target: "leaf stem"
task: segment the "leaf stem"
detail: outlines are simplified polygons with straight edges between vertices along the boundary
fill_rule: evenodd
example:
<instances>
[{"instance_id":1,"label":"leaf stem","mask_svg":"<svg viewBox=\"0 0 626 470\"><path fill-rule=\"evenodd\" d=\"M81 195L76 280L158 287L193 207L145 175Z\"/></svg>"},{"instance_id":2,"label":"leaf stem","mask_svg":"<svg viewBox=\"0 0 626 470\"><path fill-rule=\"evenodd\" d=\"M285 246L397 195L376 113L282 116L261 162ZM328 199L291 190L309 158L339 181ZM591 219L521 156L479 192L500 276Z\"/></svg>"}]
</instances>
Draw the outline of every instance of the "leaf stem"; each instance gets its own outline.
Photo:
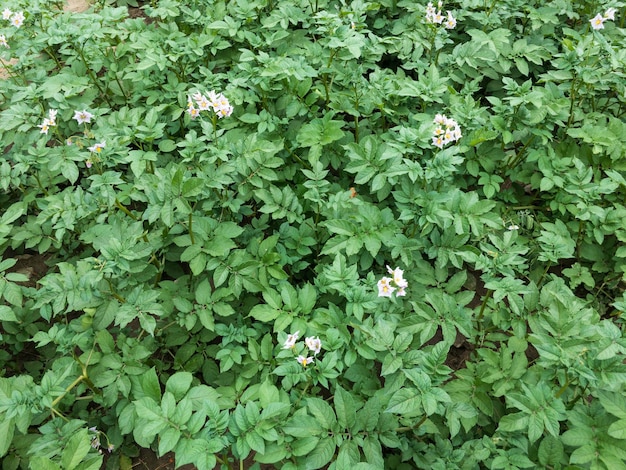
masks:
<instances>
[{"instance_id":1,"label":"leaf stem","mask_svg":"<svg viewBox=\"0 0 626 470\"><path fill-rule=\"evenodd\" d=\"M482 320L486 306L488 301L493 295L494 291L490 289L486 293L481 306L477 320L479 322Z\"/></svg>"},{"instance_id":2,"label":"leaf stem","mask_svg":"<svg viewBox=\"0 0 626 470\"><path fill-rule=\"evenodd\" d=\"M129 211L126 207L121 204L117 198L115 200L115 206L119 209L124 213L136 221L139 220L136 216Z\"/></svg>"},{"instance_id":3,"label":"leaf stem","mask_svg":"<svg viewBox=\"0 0 626 470\"><path fill-rule=\"evenodd\" d=\"M195 244L195 240L193 232L193 214L194 213L190 212L188 218L188 229L190 237L190 241L192 245Z\"/></svg>"},{"instance_id":4,"label":"leaf stem","mask_svg":"<svg viewBox=\"0 0 626 470\"><path fill-rule=\"evenodd\" d=\"M85 57L83 53L82 47L78 46L80 47L75 47L75 49L78 53L80 58L83 63L90 78L92 82L96 87L99 91L102 97L107 103L109 106L113 106L104 90L102 88L91 68L87 62Z\"/></svg>"},{"instance_id":5,"label":"leaf stem","mask_svg":"<svg viewBox=\"0 0 626 470\"><path fill-rule=\"evenodd\" d=\"M394 432L398 433L401 432L407 432L415 429L420 427L426 420L428 415L424 415L418 422L411 426L407 426L396 428Z\"/></svg>"}]
</instances>

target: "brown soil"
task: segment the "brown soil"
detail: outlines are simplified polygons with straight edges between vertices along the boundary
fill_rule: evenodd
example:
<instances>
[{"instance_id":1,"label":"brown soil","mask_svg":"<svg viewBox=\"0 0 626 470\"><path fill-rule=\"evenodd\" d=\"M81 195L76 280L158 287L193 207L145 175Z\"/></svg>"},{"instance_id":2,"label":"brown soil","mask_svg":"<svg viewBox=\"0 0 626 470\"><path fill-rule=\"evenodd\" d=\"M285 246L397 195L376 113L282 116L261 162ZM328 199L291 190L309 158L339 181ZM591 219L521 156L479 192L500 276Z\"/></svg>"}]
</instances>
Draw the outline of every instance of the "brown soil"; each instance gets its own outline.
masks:
<instances>
[{"instance_id":1,"label":"brown soil","mask_svg":"<svg viewBox=\"0 0 626 470\"><path fill-rule=\"evenodd\" d=\"M65 7L64 6L64 11L68 11L78 13L86 11L89 8L90 4L87 0L67 0Z\"/></svg>"},{"instance_id":2,"label":"brown soil","mask_svg":"<svg viewBox=\"0 0 626 470\"><path fill-rule=\"evenodd\" d=\"M5 65L7 65L11 66L16 64L18 59L14 58L9 59L11 60L0 62L0 79L6 79L10 77L10 74L5 67Z\"/></svg>"},{"instance_id":3,"label":"brown soil","mask_svg":"<svg viewBox=\"0 0 626 470\"><path fill-rule=\"evenodd\" d=\"M32 254L24 254L20 255L12 254L11 250L8 250L3 257L17 259L17 263L9 271L22 274L28 277L28 281L19 284L29 287L36 287L37 281L45 275L49 268L46 262L52 255L47 254L41 255L36 253Z\"/></svg>"},{"instance_id":4,"label":"brown soil","mask_svg":"<svg viewBox=\"0 0 626 470\"><path fill-rule=\"evenodd\" d=\"M160 458L151 450L142 448L139 456L133 463L133 470L175 470L176 467L174 455L173 453L169 453ZM194 470L197 468L190 464L179 467L179 470Z\"/></svg>"}]
</instances>

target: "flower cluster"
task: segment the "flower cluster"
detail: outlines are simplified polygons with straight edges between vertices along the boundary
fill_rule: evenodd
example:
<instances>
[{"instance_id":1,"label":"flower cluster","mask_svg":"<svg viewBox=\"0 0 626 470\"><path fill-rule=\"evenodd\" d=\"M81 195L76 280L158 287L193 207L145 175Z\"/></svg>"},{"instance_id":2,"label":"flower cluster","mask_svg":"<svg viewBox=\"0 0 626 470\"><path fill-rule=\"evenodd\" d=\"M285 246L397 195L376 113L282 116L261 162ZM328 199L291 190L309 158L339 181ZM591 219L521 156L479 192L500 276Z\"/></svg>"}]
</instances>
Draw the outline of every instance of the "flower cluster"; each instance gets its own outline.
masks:
<instances>
[{"instance_id":1,"label":"flower cluster","mask_svg":"<svg viewBox=\"0 0 626 470\"><path fill-rule=\"evenodd\" d=\"M309 364L314 361L315 357L321 350L322 345L319 337L315 337L311 336L305 338L305 344L309 351L313 352L315 356L298 355L296 359L304 368ZM283 345L283 349L295 349L297 342L299 338L299 330L294 333L289 335Z\"/></svg>"},{"instance_id":2,"label":"flower cluster","mask_svg":"<svg viewBox=\"0 0 626 470\"><path fill-rule=\"evenodd\" d=\"M98 450L99 453L102 454L101 443L100 439L101 435L107 440L108 444L106 449L110 454L114 450L115 446L108 441L108 437L104 433L100 431L95 427L90 427L89 431L95 434L91 436L91 448Z\"/></svg>"},{"instance_id":3,"label":"flower cluster","mask_svg":"<svg viewBox=\"0 0 626 470\"><path fill-rule=\"evenodd\" d=\"M435 117L434 122L437 126L434 131L434 134L432 140L432 144L441 149L449 143L458 141L462 136L460 128L457 122L453 119L449 119L444 115L438 113Z\"/></svg>"},{"instance_id":4,"label":"flower cluster","mask_svg":"<svg viewBox=\"0 0 626 470\"><path fill-rule=\"evenodd\" d=\"M94 162L99 162L100 160L98 156L106 146L106 141L101 141L103 142L96 143L92 146L88 147L88 149L92 154L86 161L86 167L91 168Z\"/></svg>"},{"instance_id":5,"label":"flower cluster","mask_svg":"<svg viewBox=\"0 0 626 470\"><path fill-rule=\"evenodd\" d=\"M22 11L16 12L12 12L9 8L5 8L2 13L2 18L5 20L9 20L13 26L17 28L21 27L25 19L24 13Z\"/></svg>"},{"instance_id":6,"label":"flower cluster","mask_svg":"<svg viewBox=\"0 0 626 470\"><path fill-rule=\"evenodd\" d=\"M391 266L386 266L389 274L393 277L384 277L378 281L377 285L378 287L378 297L392 297L393 292L396 292L397 297L405 296L408 283L403 276L403 271L399 268L391 269Z\"/></svg>"},{"instance_id":7,"label":"flower cluster","mask_svg":"<svg viewBox=\"0 0 626 470\"><path fill-rule=\"evenodd\" d=\"M88 146L88 150L94 153L100 153L105 147L107 142L103 141L102 142L94 144L93 146L89 147Z\"/></svg>"},{"instance_id":8,"label":"flower cluster","mask_svg":"<svg viewBox=\"0 0 626 470\"><path fill-rule=\"evenodd\" d=\"M80 111L76 109L74 114L73 119L77 121L78 124L90 123L92 118L93 118L93 114L85 110Z\"/></svg>"},{"instance_id":9,"label":"flower cluster","mask_svg":"<svg viewBox=\"0 0 626 470\"><path fill-rule=\"evenodd\" d=\"M229 117L233 111L233 106L231 106L227 98L221 93L218 94L214 91L210 91L206 96L199 92L198 92L188 97L187 112L193 120L198 117L201 111L212 109L218 118Z\"/></svg>"},{"instance_id":10,"label":"flower cluster","mask_svg":"<svg viewBox=\"0 0 626 470\"><path fill-rule=\"evenodd\" d=\"M48 118L44 118L42 124L38 125L40 129L40 133L48 134L50 127L56 126L56 120L57 110L51 109L50 109L48 114Z\"/></svg>"},{"instance_id":11,"label":"flower cluster","mask_svg":"<svg viewBox=\"0 0 626 470\"><path fill-rule=\"evenodd\" d=\"M447 16L444 17L442 14L441 9L443 5L442 1L438 1L438 10L433 6L432 2L429 2L426 8L426 16L425 16L427 23L436 24L444 24L446 29L452 29L456 27L457 22L456 20L450 11L447 11Z\"/></svg>"},{"instance_id":12,"label":"flower cluster","mask_svg":"<svg viewBox=\"0 0 626 470\"><path fill-rule=\"evenodd\" d=\"M79 125L84 124L90 124L95 115L85 109L82 110L75 110L74 113L73 119L76 120ZM93 154L95 154L95 161L98 161L97 157L102 151L106 146L106 141L102 141L86 148ZM94 161L94 156L92 155L86 162L87 169L91 167ZM93 135L85 128L84 133L85 137L93 137ZM74 141L71 137L66 140L66 145L72 145Z\"/></svg>"},{"instance_id":13,"label":"flower cluster","mask_svg":"<svg viewBox=\"0 0 626 470\"><path fill-rule=\"evenodd\" d=\"M604 22L608 20L614 21L615 17L616 9L614 8L609 8L603 15L599 13L593 18L590 21L592 29L598 30L604 28Z\"/></svg>"}]
</instances>

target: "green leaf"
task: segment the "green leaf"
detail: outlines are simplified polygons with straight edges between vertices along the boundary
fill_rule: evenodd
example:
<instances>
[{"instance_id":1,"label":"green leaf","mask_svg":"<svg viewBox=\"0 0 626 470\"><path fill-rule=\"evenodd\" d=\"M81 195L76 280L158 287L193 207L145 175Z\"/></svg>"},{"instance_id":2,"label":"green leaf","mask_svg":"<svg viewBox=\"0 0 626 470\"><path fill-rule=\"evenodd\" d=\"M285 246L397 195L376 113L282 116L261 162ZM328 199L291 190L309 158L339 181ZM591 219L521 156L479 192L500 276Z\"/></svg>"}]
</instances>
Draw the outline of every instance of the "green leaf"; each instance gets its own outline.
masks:
<instances>
[{"instance_id":1,"label":"green leaf","mask_svg":"<svg viewBox=\"0 0 626 470\"><path fill-rule=\"evenodd\" d=\"M245 438L246 442L251 449L258 453L263 454L265 453L265 442L263 438L254 430L246 433Z\"/></svg>"},{"instance_id":2,"label":"green leaf","mask_svg":"<svg viewBox=\"0 0 626 470\"><path fill-rule=\"evenodd\" d=\"M329 430L333 430L337 422L334 412L330 405L320 398L311 397L306 401L309 412L314 416L322 427Z\"/></svg>"},{"instance_id":3,"label":"green leaf","mask_svg":"<svg viewBox=\"0 0 626 470\"><path fill-rule=\"evenodd\" d=\"M102 470L103 455L99 454L95 454L89 453L83 460L76 468L76 470Z\"/></svg>"},{"instance_id":4,"label":"green leaf","mask_svg":"<svg viewBox=\"0 0 626 470\"><path fill-rule=\"evenodd\" d=\"M5 274L5 279L9 281L17 283L20 282L26 282L30 279L29 278L28 276L20 273L14 272L10 272Z\"/></svg>"},{"instance_id":5,"label":"green leaf","mask_svg":"<svg viewBox=\"0 0 626 470\"><path fill-rule=\"evenodd\" d=\"M189 198L201 194L203 189L205 185L205 181L200 178L195 177L185 180L182 186L182 197Z\"/></svg>"},{"instance_id":6,"label":"green leaf","mask_svg":"<svg viewBox=\"0 0 626 470\"><path fill-rule=\"evenodd\" d=\"M389 401L389 403L386 412L410 416L415 416L421 414L423 410L421 402L421 395L418 390L411 388L402 388L393 394Z\"/></svg>"},{"instance_id":7,"label":"green leaf","mask_svg":"<svg viewBox=\"0 0 626 470\"><path fill-rule=\"evenodd\" d=\"M378 439L373 435L368 435L364 440L362 446L363 452L369 464L376 468L384 468L384 463L382 447Z\"/></svg>"},{"instance_id":8,"label":"green leaf","mask_svg":"<svg viewBox=\"0 0 626 470\"><path fill-rule=\"evenodd\" d=\"M274 320L280 315L281 311L274 308L266 304L258 304L253 307L250 312L249 316L251 316L257 320L263 322L269 322Z\"/></svg>"},{"instance_id":9,"label":"green leaf","mask_svg":"<svg viewBox=\"0 0 626 470\"><path fill-rule=\"evenodd\" d=\"M135 427L135 407L133 403L127 403L122 409L119 414L118 423L122 434L130 434Z\"/></svg>"},{"instance_id":10,"label":"green leaf","mask_svg":"<svg viewBox=\"0 0 626 470\"><path fill-rule=\"evenodd\" d=\"M499 422L499 429L502 431L513 432L525 429L528 427L528 416L522 412L505 415L501 418Z\"/></svg>"},{"instance_id":11,"label":"green leaf","mask_svg":"<svg viewBox=\"0 0 626 470\"><path fill-rule=\"evenodd\" d=\"M270 405L276 405L280 397L280 393L278 389L270 380L266 378L259 386L259 401L263 409L262 415L265 415L266 411L265 409L270 407ZM266 335L262 341L262 348L267 341L266 340L270 335Z\"/></svg>"},{"instance_id":12,"label":"green leaf","mask_svg":"<svg viewBox=\"0 0 626 470\"><path fill-rule=\"evenodd\" d=\"M161 408L150 398L145 397L134 402L137 418L133 432L134 439L142 446L147 447L151 445L156 435L168 427L167 419L163 417Z\"/></svg>"},{"instance_id":13,"label":"green leaf","mask_svg":"<svg viewBox=\"0 0 626 470\"><path fill-rule=\"evenodd\" d=\"M318 443L314 450L306 456L304 468L307 470L315 470L323 467L330 462L335 452L336 446L333 439L329 438L323 438Z\"/></svg>"},{"instance_id":14,"label":"green leaf","mask_svg":"<svg viewBox=\"0 0 626 470\"><path fill-rule=\"evenodd\" d=\"M0 321L20 322L19 321L11 307L2 305L0 305Z\"/></svg>"},{"instance_id":15,"label":"green leaf","mask_svg":"<svg viewBox=\"0 0 626 470\"><path fill-rule=\"evenodd\" d=\"M0 218L0 224L10 224L16 220L24 214L28 205L23 201L12 204L9 208L7 208L4 212ZM8 260L3 260L2 263L3 263Z\"/></svg>"},{"instance_id":16,"label":"green leaf","mask_svg":"<svg viewBox=\"0 0 626 470\"><path fill-rule=\"evenodd\" d=\"M174 428L168 428L159 435L159 442L158 451L160 456L164 455L175 447L179 440L181 436L181 430Z\"/></svg>"},{"instance_id":17,"label":"green leaf","mask_svg":"<svg viewBox=\"0 0 626 470\"><path fill-rule=\"evenodd\" d=\"M182 399L189 389L191 385L193 379L193 375L189 372L177 372L171 376L167 381L166 386L166 390L172 393L176 399L178 401Z\"/></svg>"},{"instance_id":18,"label":"green leaf","mask_svg":"<svg viewBox=\"0 0 626 470\"><path fill-rule=\"evenodd\" d=\"M254 459L257 462L264 464L269 464L278 463L285 459L287 455L287 450L283 444L279 444L274 442L270 442L265 444L265 452L261 454L259 453L255 454Z\"/></svg>"},{"instance_id":19,"label":"green leaf","mask_svg":"<svg viewBox=\"0 0 626 470\"><path fill-rule=\"evenodd\" d=\"M302 314L309 314L313 309L315 305L317 298L317 292L314 286L307 283L302 286L298 292L298 299L300 310Z\"/></svg>"},{"instance_id":20,"label":"green leaf","mask_svg":"<svg viewBox=\"0 0 626 470\"><path fill-rule=\"evenodd\" d=\"M318 145L326 145L342 138L345 133L341 130L344 124L343 121L338 121L332 120L332 113L328 113L322 118L315 118L309 123L302 126L297 136L297 141L304 147L310 147Z\"/></svg>"},{"instance_id":21,"label":"green leaf","mask_svg":"<svg viewBox=\"0 0 626 470\"><path fill-rule=\"evenodd\" d=\"M172 152L176 147L176 142L172 140L168 139L167 139L160 141L158 145L160 151L163 152L167 153L168 152Z\"/></svg>"},{"instance_id":22,"label":"green leaf","mask_svg":"<svg viewBox=\"0 0 626 470\"><path fill-rule=\"evenodd\" d=\"M614 438L626 440L626 419L620 419L609 426L608 430L608 434Z\"/></svg>"},{"instance_id":23,"label":"green leaf","mask_svg":"<svg viewBox=\"0 0 626 470\"><path fill-rule=\"evenodd\" d=\"M341 444L336 460L336 469L345 469L350 470L354 464L360 462L360 453L356 443L350 440L346 440Z\"/></svg>"},{"instance_id":24,"label":"green leaf","mask_svg":"<svg viewBox=\"0 0 626 470\"><path fill-rule=\"evenodd\" d=\"M354 236L357 229L354 223L347 220L330 220L324 223L325 228L333 235L343 235L351 237Z\"/></svg>"},{"instance_id":25,"label":"green leaf","mask_svg":"<svg viewBox=\"0 0 626 470\"><path fill-rule=\"evenodd\" d=\"M141 378L141 394L136 394L136 397L139 398L146 396L152 398L156 402L161 402L161 389L158 377L156 373L156 369L153 367L144 373Z\"/></svg>"},{"instance_id":26,"label":"green leaf","mask_svg":"<svg viewBox=\"0 0 626 470\"><path fill-rule=\"evenodd\" d=\"M323 431L322 425L314 417L306 415L294 415L282 428L285 433L291 436L299 438L304 438L310 436L314 436L322 433ZM328 427L324 428L328 430Z\"/></svg>"},{"instance_id":27,"label":"green leaf","mask_svg":"<svg viewBox=\"0 0 626 470\"><path fill-rule=\"evenodd\" d=\"M227 317L232 315L236 313L234 308L229 304L224 302L218 302L213 305L213 309L216 314L222 317Z\"/></svg>"},{"instance_id":28,"label":"green leaf","mask_svg":"<svg viewBox=\"0 0 626 470\"><path fill-rule=\"evenodd\" d=\"M49 459L50 458L39 456L35 456L30 459L29 464L29 468L32 470L62 470L60 466Z\"/></svg>"},{"instance_id":29,"label":"green leaf","mask_svg":"<svg viewBox=\"0 0 626 470\"><path fill-rule=\"evenodd\" d=\"M91 446L91 441L87 429L81 429L69 438L61 456L61 463L64 470L72 470L78 466L78 465L88 453Z\"/></svg>"},{"instance_id":30,"label":"green leaf","mask_svg":"<svg viewBox=\"0 0 626 470\"><path fill-rule=\"evenodd\" d=\"M5 300L14 306L21 307L23 303L23 297L21 288L19 285L6 282L5 287L3 295Z\"/></svg>"},{"instance_id":31,"label":"green leaf","mask_svg":"<svg viewBox=\"0 0 626 470\"><path fill-rule=\"evenodd\" d=\"M356 420L356 408L354 398L350 393L338 385L336 388L334 396L334 404L338 422L340 426L346 429L352 429Z\"/></svg>"},{"instance_id":32,"label":"green leaf","mask_svg":"<svg viewBox=\"0 0 626 470\"><path fill-rule=\"evenodd\" d=\"M528 432L529 442L533 443L540 438L543 433L544 429L544 422L542 414L533 414L528 417Z\"/></svg>"},{"instance_id":33,"label":"green leaf","mask_svg":"<svg viewBox=\"0 0 626 470\"><path fill-rule=\"evenodd\" d=\"M585 464L597 460L598 456L598 452L596 447L591 444L587 444L574 450L571 454L569 464Z\"/></svg>"},{"instance_id":34,"label":"green leaf","mask_svg":"<svg viewBox=\"0 0 626 470\"><path fill-rule=\"evenodd\" d=\"M580 447L592 441L594 437L594 433L590 427L584 426L586 427L580 426L576 427L572 427L563 433L561 439L564 444L570 446Z\"/></svg>"},{"instance_id":35,"label":"green leaf","mask_svg":"<svg viewBox=\"0 0 626 470\"><path fill-rule=\"evenodd\" d=\"M606 411L615 416L619 418L626 418L626 397L618 393L604 392L599 394L600 402Z\"/></svg>"},{"instance_id":36,"label":"green leaf","mask_svg":"<svg viewBox=\"0 0 626 470\"><path fill-rule=\"evenodd\" d=\"M203 327L210 331L214 331L215 327L215 322L214 318L213 313L209 308L200 308L196 310L196 314L200 320Z\"/></svg>"},{"instance_id":37,"label":"green leaf","mask_svg":"<svg viewBox=\"0 0 626 470\"><path fill-rule=\"evenodd\" d=\"M194 275L198 276L205 270L206 264L206 253L200 252L194 257L189 261L189 266Z\"/></svg>"},{"instance_id":38,"label":"green leaf","mask_svg":"<svg viewBox=\"0 0 626 470\"><path fill-rule=\"evenodd\" d=\"M7 452L11 444L13 438L15 425L13 418L8 419L5 415L0 423L0 457L3 457Z\"/></svg>"},{"instance_id":39,"label":"green leaf","mask_svg":"<svg viewBox=\"0 0 626 470\"><path fill-rule=\"evenodd\" d=\"M548 435L540 443L538 451L538 457L541 464L545 466L554 466L560 463L563 458L564 453L563 450L563 445L560 440L556 437Z\"/></svg>"},{"instance_id":40,"label":"green leaf","mask_svg":"<svg viewBox=\"0 0 626 470\"><path fill-rule=\"evenodd\" d=\"M292 454L295 456L303 456L309 454L316 447L320 440L320 438L312 436L302 436L298 439L292 443Z\"/></svg>"},{"instance_id":41,"label":"green leaf","mask_svg":"<svg viewBox=\"0 0 626 470\"><path fill-rule=\"evenodd\" d=\"M387 353L383 360L381 371L381 376L386 376L391 374L395 372L402 367L403 362L401 356L398 356L391 353Z\"/></svg>"},{"instance_id":42,"label":"green leaf","mask_svg":"<svg viewBox=\"0 0 626 470\"><path fill-rule=\"evenodd\" d=\"M290 405L287 403L278 402L276 403L270 403L263 407L260 418L262 420L272 419L273 418L282 416L283 417L287 415L290 409Z\"/></svg>"},{"instance_id":43,"label":"green leaf","mask_svg":"<svg viewBox=\"0 0 626 470\"><path fill-rule=\"evenodd\" d=\"M179 442L174 451L176 458L176 463L177 467L187 464L193 464L199 470L212 470L216 464L215 454L219 452L224 446L216 439L205 440L207 439L191 439L182 437Z\"/></svg>"}]
</instances>

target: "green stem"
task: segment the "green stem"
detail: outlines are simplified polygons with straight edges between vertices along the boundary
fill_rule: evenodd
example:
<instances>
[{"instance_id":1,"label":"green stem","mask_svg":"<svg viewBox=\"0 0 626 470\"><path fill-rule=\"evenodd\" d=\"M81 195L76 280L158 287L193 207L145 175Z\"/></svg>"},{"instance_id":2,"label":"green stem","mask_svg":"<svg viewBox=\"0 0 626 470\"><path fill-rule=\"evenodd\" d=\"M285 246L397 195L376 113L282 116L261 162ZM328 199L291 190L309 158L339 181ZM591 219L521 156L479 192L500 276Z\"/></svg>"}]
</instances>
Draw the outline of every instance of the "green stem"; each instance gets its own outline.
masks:
<instances>
[{"instance_id":1,"label":"green stem","mask_svg":"<svg viewBox=\"0 0 626 470\"><path fill-rule=\"evenodd\" d=\"M218 119L216 114L213 114L212 117L212 121L214 133L213 139L215 143L217 140L217 119Z\"/></svg>"},{"instance_id":2,"label":"green stem","mask_svg":"<svg viewBox=\"0 0 626 470\"><path fill-rule=\"evenodd\" d=\"M57 410L53 408L51 408L51 415L55 415L59 417L64 420L64 421L69 422L70 420Z\"/></svg>"},{"instance_id":3,"label":"green stem","mask_svg":"<svg viewBox=\"0 0 626 470\"><path fill-rule=\"evenodd\" d=\"M490 16L494 9L497 2L497 0L493 0L489 9L486 14L488 18Z\"/></svg>"},{"instance_id":4,"label":"green stem","mask_svg":"<svg viewBox=\"0 0 626 470\"><path fill-rule=\"evenodd\" d=\"M11 78L17 82L17 78L18 76L21 80L24 86L28 86L28 82L24 76L16 74L12 69L12 64L7 64L1 57L0 60L0 64L4 70L6 70L8 74Z\"/></svg>"},{"instance_id":5,"label":"green stem","mask_svg":"<svg viewBox=\"0 0 626 470\"><path fill-rule=\"evenodd\" d=\"M527 142L517 154L510 164L507 165L507 169L510 170L512 169L519 164L519 163L523 158L530 144L531 144L535 137L536 136L532 135Z\"/></svg>"},{"instance_id":6,"label":"green stem","mask_svg":"<svg viewBox=\"0 0 626 470\"><path fill-rule=\"evenodd\" d=\"M552 264L551 262L548 262L544 270L544 271L539 279L539 280L537 283L538 286L540 286L543 279L546 275L548 271Z\"/></svg>"},{"instance_id":7,"label":"green stem","mask_svg":"<svg viewBox=\"0 0 626 470\"><path fill-rule=\"evenodd\" d=\"M325 73L322 76L322 83L324 87L325 95L325 107L327 107L329 102L329 88L327 80L328 79L328 75L329 74Z\"/></svg>"},{"instance_id":8,"label":"green stem","mask_svg":"<svg viewBox=\"0 0 626 470\"><path fill-rule=\"evenodd\" d=\"M122 94L124 97L126 102L128 102L129 98L122 84L119 79L117 72L115 72L114 77L114 78L118 85ZM110 52L111 51L113 58L113 62L117 62L118 61L116 56L114 47L109 48ZM108 58L106 54L102 52L103 56Z\"/></svg>"},{"instance_id":9,"label":"green stem","mask_svg":"<svg viewBox=\"0 0 626 470\"><path fill-rule=\"evenodd\" d=\"M479 314L477 318L478 323L482 320L484 313L485 309L489 299L493 296L494 291L492 290L488 290L483 300Z\"/></svg>"},{"instance_id":10,"label":"green stem","mask_svg":"<svg viewBox=\"0 0 626 470\"><path fill-rule=\"evenodd\" d=\"M303 399L311 384L311 382L310 377L305 387L300 396L296 401L293 406L293 409L297 409L298 406L301 400Z\"/></svg>"},{"instance_id":11,"label":"green stem","mask_svg":"<svg viewBox=\"0 0 626 470\"><path fill-rule=\"evenodd\" d=\"M570 89L570 103L569 116L568 121L566 126L566 130L569 129L573 122L574 116L574 105L577 89L575 86L576 82L576 77L572 78L572 83Z\"/></svg>"},{"instance_id":12,"label":"green stem","mask_svg":"<svg viewBox=\"0 0 626 470\"><path fill-rule=\"evenodd\" d=\"M34 176L40 189L41 189L45 196L47 196L49 195L47 190L42 185L38 175L36 174L34 174Z\"/></svg>"},{"instance_id":13,"label":"green stem","mask_svg":"<svg viewBox=\"0 0 626 470\"><path fill-rule=\"evenodd\" d=\"M83 63L90 78L92 82L96 87L99 91L102 97L107 103L109 106L113 106L105 92L102 88L93 71L87 62L85 57L83 53L82 47L75 47L75 49L78 53L80 58Z\"/></svg>"},{"instance_id":14,"label":"green stem","mask_svg":"<svg viewBox=\"0 0 626 470\"><path fill-rule=\"evenodd\" d=\"M511 211L524 210L528 209L539 210L543 209L542 207L538 206L530 205L526 205L528 206L515 206L510 208Z\"/></svg>"},{"instance_id":15,"label":"green stem","mask_svg":"<svg viewBox=\"0 0 626 470\"><path fill-rule=\"evenodd\" d=\"M303 167L310 169L312 169L311 165L307 162L301 159L297 154L293 153L293 151L286 146L284 146L285 150L289 153L289 155L296 159Z\"/></svg>"},{"instance_id":16,"label":"green stem","mask_svg":"<svg viewBox=\"0 0 626 470\"><path fill-rule=\"evenodd\" d=\"M555 397L556 398L558 399L566 390L569 386L571 382L570 383L569 377L568 377L565 384L562 386L556 394Z\"/></svg>"},{"instance_id":17,"label":"green stem","mask_svg":"<svg viewBox=\"0 0 626 470\"><path fill-rule=\"evenodd\" d=\"M136 221L139 220L139 219L133 214L124 206L116 199L115 202L115 206L119 209L124 213Z\"/></svg>"},{"instance_id":18,"label":"green stem","mask_svg":"<svg viewBox=\"0 0 626 470\"><path fill-rule=\"evenodd\" d=\"M150 264L154 264L157 269L160 270L162 266L160 261L159 260L156 256L154 252L153 252L149 261L147 262Z\"/></svg>"},{"instance_id":19,"label":"green stem","mask_svg":"<svg viewBox=\"0 0 626 470\"><path fill-rule=\"evenodd\" d=\"M424 415L417 423L411 426L407 426L396 428L395 431L397 433L402 432L406 432L411 431L418 428L426 421L428 415Z\"/></svg>"},{"instance_id":20,"label":"green stem","mask_svg":"<svg viewBox=\"0 0 626 470\"><path fill-rule=\"evenodd\" d=\"M192 212L190 212L188 218L188 229L190 237L190 240L192 245L195 244L195 240L193 232L193 216Z\"/></svg>"},{"instance_id":21,"label":"green stem","mask_svg":"<svg viewBox=\"0 0 626 470\"><path fill-rule=\"evenodd\" d=\"M50 49L51 48L48 47L44 48L44 50L55 62L58 68L61 69L64 67L62 65L56 56Z\"/></svg>"},{"instance_id":22,"label":"green stem","mask_svg":"<svg viewBox=\"0 0 626 470\"><path fill-rule=\"evenodd\" d=\"M118 294L114 291L113 286L110 279L106 278L105 279L109 286L111 296L113 297L121 303L126 303L125 299Z\"/></svg>"}]
</instances>

